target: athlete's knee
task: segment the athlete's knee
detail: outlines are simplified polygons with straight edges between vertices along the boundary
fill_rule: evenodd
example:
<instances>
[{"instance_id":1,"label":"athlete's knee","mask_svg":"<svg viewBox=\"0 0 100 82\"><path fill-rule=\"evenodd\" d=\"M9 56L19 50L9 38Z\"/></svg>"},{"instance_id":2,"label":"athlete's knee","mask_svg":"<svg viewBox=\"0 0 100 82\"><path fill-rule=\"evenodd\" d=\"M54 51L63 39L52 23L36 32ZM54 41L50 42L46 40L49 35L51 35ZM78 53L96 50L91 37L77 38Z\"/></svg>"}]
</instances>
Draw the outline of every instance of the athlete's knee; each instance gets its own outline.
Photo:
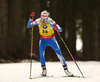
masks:
<instances>
[{"instance_id":1,"label":"athlete's knee","mask_svg":"<svg viewBox=\"0 0 100 82\"><path fill-rule=\"evenodd\" d=\"M59 50L55 50L56 53L60 55L62 55L60 48Z\"/></svg>"}]
</instances>

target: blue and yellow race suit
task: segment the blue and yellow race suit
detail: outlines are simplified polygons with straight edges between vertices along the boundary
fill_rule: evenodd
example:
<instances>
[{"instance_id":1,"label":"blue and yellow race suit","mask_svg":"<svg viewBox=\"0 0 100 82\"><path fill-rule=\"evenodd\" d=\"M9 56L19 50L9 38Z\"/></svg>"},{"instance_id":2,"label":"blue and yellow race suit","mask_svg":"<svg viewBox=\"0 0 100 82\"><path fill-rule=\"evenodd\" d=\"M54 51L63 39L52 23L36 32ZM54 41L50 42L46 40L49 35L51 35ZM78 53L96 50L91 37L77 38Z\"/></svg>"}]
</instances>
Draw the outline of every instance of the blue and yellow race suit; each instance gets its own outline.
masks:
<instances>
[{"instance_id":1,"label":"blue and yellow race suit","mask_svg":"<svg viewBox=\"0 0 100 82\"><path fill-rule=\"evenodd\" d=\"M44 60L45 50L47 46L49 46L54 50L57 55L57 56L59 59L62 65L65 66L66 64L65 60L61 52L61 50L59 46L55 37L53 26L53 25L55 22L53 19L49 18L48 19L46 23L43 23L41 20L41 18L36 19L33 23L31 18L30 18L27 25L27 28L31 28L32 26L33 24L33 26L38 25L39 29L40 37L39 45L40 59L41 65L44 66L45 64L45 58ZM58 31L61 32L62 30L58 24L57 23L58 29Z\"/></svg>"}]
</instances>

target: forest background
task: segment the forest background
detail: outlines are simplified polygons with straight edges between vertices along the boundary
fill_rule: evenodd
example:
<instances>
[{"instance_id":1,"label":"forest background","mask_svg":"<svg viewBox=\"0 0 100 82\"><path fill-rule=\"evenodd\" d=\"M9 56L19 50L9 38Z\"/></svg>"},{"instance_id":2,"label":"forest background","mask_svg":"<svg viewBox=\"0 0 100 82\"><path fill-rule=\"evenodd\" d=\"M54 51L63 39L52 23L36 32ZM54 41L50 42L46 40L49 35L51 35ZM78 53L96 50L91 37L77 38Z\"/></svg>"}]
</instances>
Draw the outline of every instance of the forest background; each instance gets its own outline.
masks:
<instances>
[{"instance_id":1,"label":"forest background","mask_svg":"<svg viewBox=\"0 0 100 82\"><path fill-rule=\"evenodd\" d=\"M100 61L100 38L99 40L100 32L100 0L49 0L47 1L50 1L50 17L52 18L62 27L63 31L61 34L62 38L63 38L72 54L76 60L85 61L93 60L96 61ZM0 62L18 62L24 59L30 59L31 45L31 27L29 30L27 27L27 23L29 19L30 15L33 9L35 12L35 19L40 17L41 10L42 11L47 9L47 5L46 4L47 0L5 0L0 0ZM34 26L34 30L33 35L34 33L33 48L33 59L39 61L39 28L36 26ZM56 38L59 44L63 55L66 60L72 60L68 52L64 46L59 36L55 30ZM58 61L58 59L56 56L55 52L49 47L47 47L46 50L45 54L47 62L48 61Z\"/></svg>"}]
</instances>

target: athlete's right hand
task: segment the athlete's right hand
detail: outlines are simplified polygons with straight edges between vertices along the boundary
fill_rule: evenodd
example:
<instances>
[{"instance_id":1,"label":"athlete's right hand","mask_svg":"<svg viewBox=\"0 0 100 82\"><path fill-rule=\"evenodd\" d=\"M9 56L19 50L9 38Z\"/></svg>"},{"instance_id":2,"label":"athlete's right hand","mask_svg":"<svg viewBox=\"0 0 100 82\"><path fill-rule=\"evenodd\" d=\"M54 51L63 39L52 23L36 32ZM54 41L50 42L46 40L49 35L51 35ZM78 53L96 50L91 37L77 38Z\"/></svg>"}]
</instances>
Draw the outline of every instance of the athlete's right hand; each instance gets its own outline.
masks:
<instances>
[{"instance_id":1,"label":"athlete's right hand","mask_svg":"<svg viewBox=\"0 0 100 82\"><path fill-rule=\"evenodd\" d=\"M34 17L35 15L34 11L33 13L32 11L30 14L31 17Z\"/></svg>"}]
</instances>

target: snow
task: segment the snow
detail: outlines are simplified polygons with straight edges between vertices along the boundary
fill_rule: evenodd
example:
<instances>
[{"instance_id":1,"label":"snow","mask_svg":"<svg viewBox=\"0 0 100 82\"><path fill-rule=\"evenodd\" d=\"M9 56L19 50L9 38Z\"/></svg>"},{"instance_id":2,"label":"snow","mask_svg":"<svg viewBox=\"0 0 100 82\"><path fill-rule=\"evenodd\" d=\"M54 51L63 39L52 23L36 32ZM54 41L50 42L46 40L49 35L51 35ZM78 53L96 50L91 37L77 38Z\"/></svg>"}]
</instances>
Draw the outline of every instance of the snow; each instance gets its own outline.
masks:
<instances>
[{"instance_id":1,"label":"snow","mask_svg":"<svg viewBox=\"0 0 100 82\"><path fill-rule=\"evenodd\" d=\"M66 77L66 74L65 74L61 64L60 62L46 62L47 71L47 75L50 76L54 75L52 76L54 77L50 77L36 78L36 79L33 77L38 77L41 73L42 72L41 67L41 66L40 62L34 62L33 60L32 67L32 78L34 79L29 79L30 73L30 62L13 63L4 64L0 64L0 82L100 82L100 62L92 61L83 62L81 61L77 61L77 63L81 70L84 76L88 78L80 78L70 77ZM68 65L69 71L73 73L74 75L78 75L81 76L81 75L78 69L77 68L77 67L73 61L66 61L66 62Z\"/></svg>"}]
</instances>

